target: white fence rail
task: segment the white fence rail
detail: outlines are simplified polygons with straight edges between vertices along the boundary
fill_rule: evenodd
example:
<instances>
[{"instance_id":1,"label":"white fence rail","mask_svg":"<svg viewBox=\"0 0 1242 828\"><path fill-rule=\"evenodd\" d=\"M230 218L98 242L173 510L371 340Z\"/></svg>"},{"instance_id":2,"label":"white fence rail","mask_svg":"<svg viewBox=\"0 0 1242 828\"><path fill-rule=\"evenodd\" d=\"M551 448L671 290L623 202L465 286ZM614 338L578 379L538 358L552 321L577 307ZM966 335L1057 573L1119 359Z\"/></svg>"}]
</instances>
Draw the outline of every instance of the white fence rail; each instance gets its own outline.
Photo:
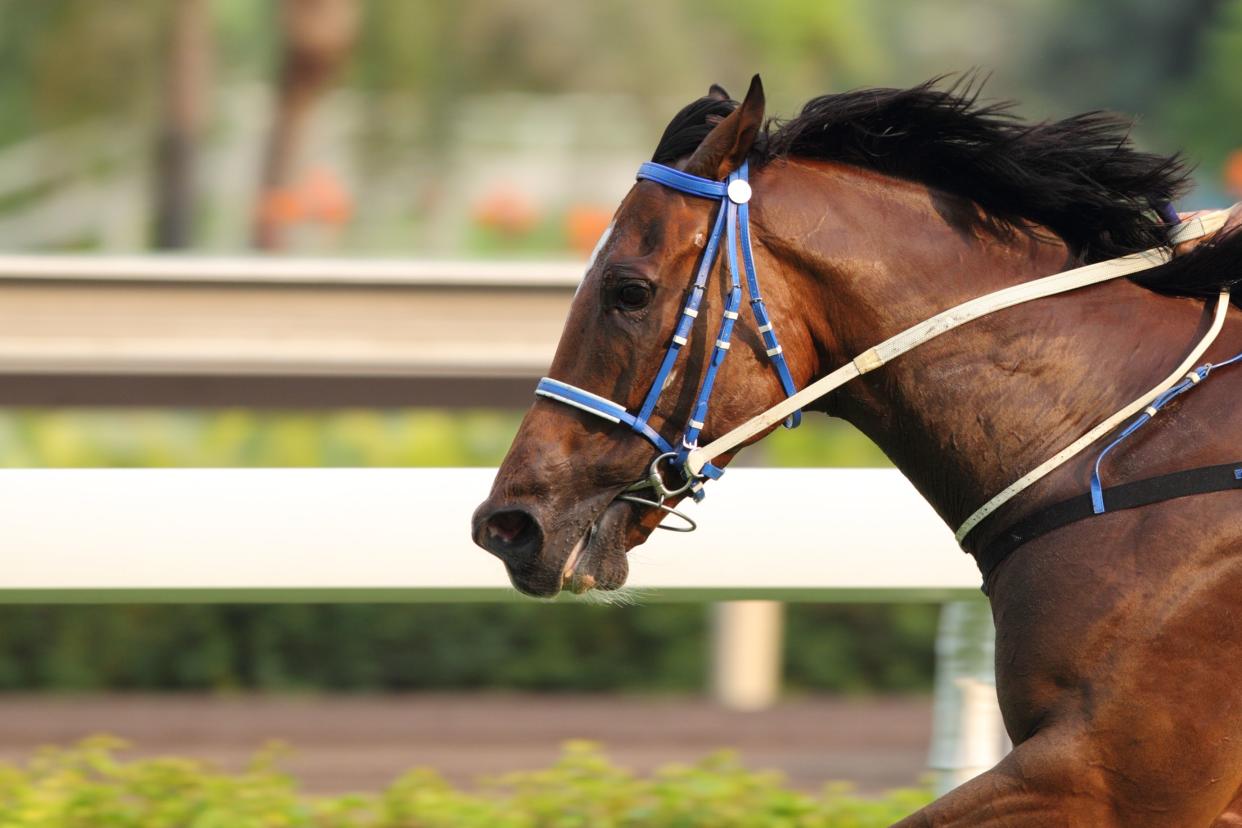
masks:
<instances>
[{"instance_id":1,"label":"white fence rail","mask_svg":"<svg viewBox=\"0 0 1242 828\"><path fill-rule=\"evenodd\" d=\"M484 377L535 377L549 362L582 266L571 261L526 262L178 257L166 256L0 255L0 372L19 374L242 376Z\"/></svg>"},{"instance_id":2,"label":"white fence rail","mask_svg":"<svg viewBox=\"0 0 1242 828\"><path fill-rule=\"evenodd\" d=\"M441 595L492 598L508 594L509 586L500 563L470 543L469 516L490 488L493 469L76 469L0 471L0 501L6 506L0 600L239 600L305 599L429 600ZM660 533L631 554L631 585L648 598L730 598L938 600L978 595L979 576L971 560L957 549L950 532L898 472L884 469L741 469L731 469L703 503L689 506L702 528L693 534Z\"/></svg>"},{"instance_id":3,"label":"white fence rail","mask_svg":"<svg viewBox=\"0 0 1242 828\"><path fill-rule=\"evenodd\" d=\"M177 284L308 285L414 287L564 289L571 292L582 279L585 262L562 259L522 261L484 260L284 257L279 255L215 256L172 254L34 254L0 253L0 281Z\"/></svg>"},{"instance_id":4,"label":"white fence rail","mask_svg":"<svg viewBox=\"0 0 1242 828\"><path fill-rule=\"evenodd\" d=\"M210 405L215 404L528 405L532 386L549 364L584 264L566 260L534 262L174 256L0 255L0 404Z\"/></svg>"}]
</instances>

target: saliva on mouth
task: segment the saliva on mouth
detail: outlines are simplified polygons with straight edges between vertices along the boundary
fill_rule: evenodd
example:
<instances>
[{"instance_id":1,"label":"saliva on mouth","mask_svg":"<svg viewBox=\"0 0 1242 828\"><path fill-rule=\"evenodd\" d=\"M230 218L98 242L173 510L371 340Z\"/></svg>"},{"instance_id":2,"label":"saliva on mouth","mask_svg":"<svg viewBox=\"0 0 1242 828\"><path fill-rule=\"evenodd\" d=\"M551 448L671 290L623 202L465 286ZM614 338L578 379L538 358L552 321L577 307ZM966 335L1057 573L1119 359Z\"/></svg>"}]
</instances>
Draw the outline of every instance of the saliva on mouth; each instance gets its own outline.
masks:
<instances>
[{"instance_id":1,"label":"saliva on mouth","mask_svg":"<svg viewBox=\"0 0 1242 828\"><path fill-rule=\"evenodd\" d=\"M568 589L576 594L582 594L595 586L595 580L593 576L586 574L575 577L575 569L582 559L582 554L589 546L596 532L597 523L593 523L573 547L562 570L562 589Z\"/></svg>"}]
</instances>

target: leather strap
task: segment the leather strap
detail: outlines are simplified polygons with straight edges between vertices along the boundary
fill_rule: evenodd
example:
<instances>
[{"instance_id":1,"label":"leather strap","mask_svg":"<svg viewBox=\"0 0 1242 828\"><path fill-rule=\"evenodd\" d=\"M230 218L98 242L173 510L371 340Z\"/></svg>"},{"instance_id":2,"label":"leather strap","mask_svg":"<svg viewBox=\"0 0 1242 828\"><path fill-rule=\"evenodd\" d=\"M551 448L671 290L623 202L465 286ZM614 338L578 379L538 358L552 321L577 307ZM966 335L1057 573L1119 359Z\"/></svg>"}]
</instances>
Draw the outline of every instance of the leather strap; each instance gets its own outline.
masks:
<instances>
[{"instance_id":1,"label":"leather strap","mask_svg":"<svg viewBox=\"0 0 1242 828\"><path fill-rule=\"evenodd\" d=\"M1242 488L1242 461L1232 463L1196 468L1140 480L1104 489L1103 498L1108 512L1137 508L1181 497ZM985 588L991 573L1020 546L1047 533L1095 515L1091 494L1084 494L1057 503L1037 512L1008 528L975 554L976 561L983 576Z\"/></svg>"}]
</instances>

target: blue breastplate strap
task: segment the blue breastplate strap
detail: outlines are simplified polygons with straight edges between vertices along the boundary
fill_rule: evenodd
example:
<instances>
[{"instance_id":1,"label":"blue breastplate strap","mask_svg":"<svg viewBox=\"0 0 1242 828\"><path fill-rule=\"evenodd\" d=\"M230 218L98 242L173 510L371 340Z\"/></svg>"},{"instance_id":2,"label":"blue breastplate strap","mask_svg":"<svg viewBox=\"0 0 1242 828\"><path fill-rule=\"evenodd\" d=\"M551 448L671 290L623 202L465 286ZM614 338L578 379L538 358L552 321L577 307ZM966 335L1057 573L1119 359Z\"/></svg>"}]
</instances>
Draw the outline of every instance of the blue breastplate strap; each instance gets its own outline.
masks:
<instances>
[{"instance_id":1,"label":"blue breastplate strap","mask_svg":"<svg viewBox=\"0 0 1242 828\"><path fill-rule=\"evenodd\" d=\"M624 406L567 383L546 377L537 384L536 394L626 426L652 443L663 454L672 455L676 465L684 470L687 456L696 446L707 419L710 400L718 372L730 348L732 332L738 318L743 295L742 272L751 308L766 350L786 396L792 396L797 390L761 295L751 247L748 202L751 194L746 162L723 182L702 178L652 161L641 165L636 178L651 181L692 196L721 201L698 268L664 356L638 412L632 415ZM682 349L686 345L700 310L723 237L725 241L729 290L713 350L689 417L678 443L672 444L648 424ZM718 479L724 470L709 463L702 468L702 478ZM689 480L689 491L696 501L703 498L701 478ZM794 412L784 423L788 429L798 426L802 412Z\"/></svg>"},{"instance_id":2,"label":"blue breastplate strap","mask_svg":"<svg viewBox=\"0 0 1242 828\"><path fill-rule=\"evenodd\" d=\"M1160 395L1133 421L1123 429L1115 439L1100 452L1096 459L1090 484L1090 497L1093 514L1101 514L1107 511L1101 479L1101 464L1109 453L1153 418L1172 400L1206 380L1213 371L1229 366L1242 360L1242 353L1223 362L1215 364L1208 363L1188 373L1184 379Z\"/></svg>"}]
</instances>

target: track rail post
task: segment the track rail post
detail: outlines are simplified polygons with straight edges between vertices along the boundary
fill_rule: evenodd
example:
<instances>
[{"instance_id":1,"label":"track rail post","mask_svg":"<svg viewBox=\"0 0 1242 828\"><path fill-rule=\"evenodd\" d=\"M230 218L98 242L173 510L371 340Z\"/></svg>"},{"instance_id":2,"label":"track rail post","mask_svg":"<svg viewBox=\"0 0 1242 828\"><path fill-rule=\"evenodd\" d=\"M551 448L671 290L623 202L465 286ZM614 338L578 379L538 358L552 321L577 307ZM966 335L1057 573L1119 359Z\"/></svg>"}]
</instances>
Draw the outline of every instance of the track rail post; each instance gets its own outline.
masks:
<instances>
[{"instance_id":1,"label":"track rail post","mask_svg":"<svg viewBox=\"0 0 1242 828\"><path fill-rule=\"evenodd\" d=\"M994 766L1010 748L997 701L994 665L995 651L995 632L989 604L984 600L950 601L942 605L936 645L936 667L932 738L929 759L936 794L941 795Z\"/></svg>"},{"instance_id":2,"label":"track rail post","mask_svg":"<svg viewBox=\"0 0 1242 828\"><path fill-rule=\"evenodd\" d=\"M712 631L712 694L716 701L726 708L745 711L766 709L776 702L780 694L784 606L781 602L762 600L740 600L722 602L711 605Z\"/></svg>"}]
</instances>

